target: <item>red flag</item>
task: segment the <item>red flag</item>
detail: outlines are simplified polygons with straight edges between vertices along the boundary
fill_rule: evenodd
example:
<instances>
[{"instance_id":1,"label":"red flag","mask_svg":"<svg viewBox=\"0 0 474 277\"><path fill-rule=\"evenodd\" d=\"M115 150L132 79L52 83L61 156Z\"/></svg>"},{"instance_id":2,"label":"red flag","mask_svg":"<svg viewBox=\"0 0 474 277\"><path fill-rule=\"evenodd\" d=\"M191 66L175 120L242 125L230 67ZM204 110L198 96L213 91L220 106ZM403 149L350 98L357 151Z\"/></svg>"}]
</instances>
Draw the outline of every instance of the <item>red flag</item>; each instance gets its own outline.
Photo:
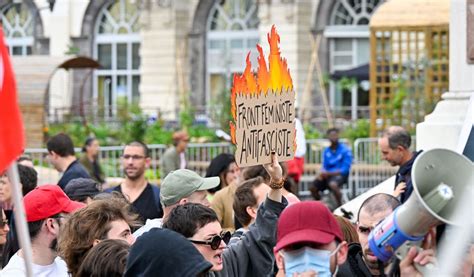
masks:
<instances>
[{"instance_id":1,"label":"red flag","mask_svg":"<svg viewBox=\"0 0 474 277\"><path fill-rule=\"evenodd\" d=\"M5 43L3 31L3 28L0 28L0 110L0 173L4 171L7 167L21 155L24 149L25 142L23 124L18 104L17 102L15 81L10 59Z\"/></svg>"}]
</instances>

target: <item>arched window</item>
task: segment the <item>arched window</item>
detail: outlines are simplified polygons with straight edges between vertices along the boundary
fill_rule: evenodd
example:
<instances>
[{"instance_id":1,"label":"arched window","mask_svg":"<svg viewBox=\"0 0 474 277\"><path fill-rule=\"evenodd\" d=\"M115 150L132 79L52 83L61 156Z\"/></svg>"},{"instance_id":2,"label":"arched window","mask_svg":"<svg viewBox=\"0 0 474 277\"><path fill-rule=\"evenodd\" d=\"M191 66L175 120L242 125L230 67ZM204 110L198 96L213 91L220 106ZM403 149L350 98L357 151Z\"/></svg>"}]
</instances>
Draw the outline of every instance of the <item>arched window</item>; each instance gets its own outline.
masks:
<instances>
[{"instance_id":1,"label":"arched window","mask_svg":"<svg viewBox=\"0 0 474 277\"><path fill-rule=\"evenodd\" d=\"M207 29L207 43L206 47L207 51L207 104L224 90L230 88L232 73L241 72L245 69L245 59L248 52L252 51L251 58L252 64L256 64L256 60L257 52L255 47L259 40L258 26L259 24L256 1L254 0L229 0L225 1L216 1L210 12Z\"/></svg>"},{"instance_id":2,"label":"arched window","mask_svg":"<svg viewBox=\"0 0 474 277\"><path fill-rule=\"evenodd\" d=\"M101 69L95 71L94 86L94 98L99 106L105 108L105 116L112 116L116 111L117 104L123 102L133 102L138 103L139 99L139 92L140 74L139 70L140 62L139 50L140 46L139 24L138 19L139 13L136 4L132 4L130 0L118 0L113 3L104 7L99 14L95 28L94 51L94 57L98 60L102 67Z\"/></svg>"},{"instance_id":3,"label":"arched window","mask_svg":"<svg viewBox=\"0 0 474 277\"><path fill-rule=\"evenodd\" d=\"M338 70L346 70L358 67L369 63L370 54L369 33L369 23L371 15L383 0L337 0L331 13L329 25L325 29L324 35L329 39L329 69L331 74ZM368 92L362 89L358 86L354 86L348 93L344 93L342 88L331 82L330 88L331 96L331 106L352 106L351 113L352 119L357 119L357 106L368 106Z\"/></svg>"},{"instance_id":4,"label":"arched window","mask_svg":"<svg viewBox=\"0 0 474 277\"><path fill-rule=\"evenodd\" d=\"M18 9L14 4L11 3L4 6L1 11L2 13L2 22L7 44L11 55L32 55L32 47L34 43L33 29L34 25L33 15L28 6L23 2Z\"/></svg>"}]
</instances>

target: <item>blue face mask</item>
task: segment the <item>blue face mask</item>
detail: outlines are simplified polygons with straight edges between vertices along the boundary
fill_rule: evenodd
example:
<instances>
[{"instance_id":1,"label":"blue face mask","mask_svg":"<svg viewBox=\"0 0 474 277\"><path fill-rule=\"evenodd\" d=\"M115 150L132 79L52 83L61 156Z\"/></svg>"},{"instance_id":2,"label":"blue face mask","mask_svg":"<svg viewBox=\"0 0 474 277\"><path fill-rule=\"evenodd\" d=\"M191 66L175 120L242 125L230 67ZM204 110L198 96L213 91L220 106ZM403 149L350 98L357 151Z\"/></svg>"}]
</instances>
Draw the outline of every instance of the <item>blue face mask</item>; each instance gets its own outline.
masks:
<instances>
[{"instance_id":1,"label":"blue face mask","mask_svg":"<svg viewBox=\"0 0 474 277\"><path fill-rule=\"evenodd\" d=\"M318 277L329 277L333 276L330 269L330 260L331 256L338 252L339 247L335 249L332 253L330 251L326 250L315 249L307 246L293 251L283 251L284 262L285 266L285 273L287 277L292 277L294 273L302 273L306 271L312 270L316 272ZM336 270L337 273L337 267Z\"/></svg>"}]
</instances>

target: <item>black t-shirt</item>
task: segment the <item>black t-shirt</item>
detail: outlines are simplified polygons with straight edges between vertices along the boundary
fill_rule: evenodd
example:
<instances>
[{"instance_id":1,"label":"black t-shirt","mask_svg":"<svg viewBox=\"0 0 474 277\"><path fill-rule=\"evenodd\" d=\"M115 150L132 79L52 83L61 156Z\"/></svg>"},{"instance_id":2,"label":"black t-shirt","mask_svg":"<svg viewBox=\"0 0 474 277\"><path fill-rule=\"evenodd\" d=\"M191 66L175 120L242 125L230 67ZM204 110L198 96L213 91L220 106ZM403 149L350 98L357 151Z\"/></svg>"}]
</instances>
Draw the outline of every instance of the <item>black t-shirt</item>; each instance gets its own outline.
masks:
<instances>
[{"instance_id":1,"label":"black t-shirt","mask_svg":"<svg viewBox=\"0 0 474 277\"><path fill-rule=\"evenodd\" d=\"M346 262L340 266L338 272L336 276L339 277L355 276L360 277L386 276L389 277L400 277L400 269L399 265L400 261L394 255L391 260L392 265L390 270L388 274L378 275L372 275L369 270L362 257L362 249L359 243L351 243L348 247L348 251L347 258Z\"/></svg>"},{"instance_id":2,"label":"black t-shirt","mask_svg":"<svg viewBox=\"0 0 474 277\"><path fill-rule=\"evenodd\" d=\"M57 184L64 190L66 186L69 182L71 180L79 178L91 178L89 174L82 164L79 163L78 160L76 160L70 164Z\"/></svg>"},{"instance_id":3,"label":"black t-shirt","mask_svg":"<svg viewBox=\"0 0 474 277\"><path fill-rule=\"evenodd\" d=\"M148 219L162 218L163 214L161 207L157 207L157 205L153 189L151 184L147 183L146 187L137 199L132 203L131 203L133 208L136 213L140 215L140 216L144 223ZM121 184L112 189L121 193L122 193Z\"/></svg>"}]
</instances>

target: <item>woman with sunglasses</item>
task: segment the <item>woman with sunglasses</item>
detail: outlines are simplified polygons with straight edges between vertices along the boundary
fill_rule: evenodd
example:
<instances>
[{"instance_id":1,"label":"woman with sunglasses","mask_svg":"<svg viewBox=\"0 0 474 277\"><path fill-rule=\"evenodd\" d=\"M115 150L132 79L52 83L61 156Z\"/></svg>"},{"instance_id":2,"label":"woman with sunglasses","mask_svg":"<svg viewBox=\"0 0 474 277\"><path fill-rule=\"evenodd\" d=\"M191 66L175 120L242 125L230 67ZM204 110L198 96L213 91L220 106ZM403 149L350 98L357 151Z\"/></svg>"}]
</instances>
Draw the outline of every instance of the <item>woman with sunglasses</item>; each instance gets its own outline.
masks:
<instances>
[{"instance_id":1,"label":"woman with sunglasses","mask_svg":"<svg viewBox=\"0 0 474 277\"><path fill-rule=\"evenodd\" d=\"M0 246L2 246L6 243L7 237L8 232L10 231L7 218L3 210L3 208L0 208L1 215L2 217L0 223Z\"/></svg>"},{"instance_id":2,"label":"woman with sunglasses","mask_svg":"<svg viewBox=\"0 0 474 277\"><path fill-rule=\"evenodd\" d=\"M179 205L173 209L165 221L163 227L180 233L191 241L206 260L213 265L207 276L268 276L273 270L273 253L272 248L276 243L276 228L278 218L288 202L281 196L281 189L284 183L282 176L282 169L274 155L272 155L272 163L264 166L271 178L270 190L265 201L258 209L258 215L254 224L250 226L249 231L237 242L228 247L227 244L231 238L230 233L224 233L216 214L213 210L200 204L190 203Z\"/></svg>"},{"instance_id":3,"label":"woman with sunglasses","mask_svg":"<svg viewBox=\"0 0 474 277\"><path fill-rule=\"evenodd\" d=\"M7 218L3 210L3 208L0 208L1 219L0 222L0 248L2 248L6 243L7 239L7 235L10 230ZM1 265L0 268L1 270Z\"/></svg>"}]
</instances>

